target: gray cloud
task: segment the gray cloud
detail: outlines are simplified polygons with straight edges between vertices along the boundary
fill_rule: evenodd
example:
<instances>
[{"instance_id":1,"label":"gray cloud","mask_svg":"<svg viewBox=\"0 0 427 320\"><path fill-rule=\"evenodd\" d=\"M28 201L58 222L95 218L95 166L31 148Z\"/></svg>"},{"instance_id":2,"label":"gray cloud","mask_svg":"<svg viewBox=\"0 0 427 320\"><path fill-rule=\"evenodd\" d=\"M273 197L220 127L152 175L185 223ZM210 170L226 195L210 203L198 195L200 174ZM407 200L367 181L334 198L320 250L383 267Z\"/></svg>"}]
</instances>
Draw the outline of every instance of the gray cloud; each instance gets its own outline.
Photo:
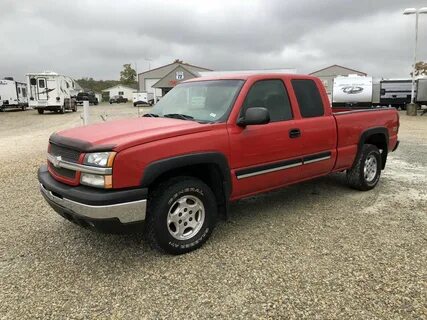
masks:
<instances>
[{"instance_id":1,"label":"gray cloud","mask_svg":"<svg viewBox=\"0 0 427 320\"><path fill-rule=\"evenodd\" d=\"M289 1L214 1L210 3L193 0L186 1L18 1L3 0L0 4L0 24L2 47L0 51L0 76L11 75L24 80L24 73L45 70L52 70L71 75L77 78L84 76L102 79L117 79L123 63L137 63L139 71L147 69L148 63L145 58L151 59L151 67L160 66L178 58L190 63L215 69L270 68L295 67L301 72L309 72L336 63L364 71L375 76L394 77L408 77L412 61L414 17L401 15L404 8L426 6L425 1L408 1L380 0L344 1L340 0L322 1L309 0ZM420 18L419 59L427 60L427 15Z\"/></svg>"}]
</instances>

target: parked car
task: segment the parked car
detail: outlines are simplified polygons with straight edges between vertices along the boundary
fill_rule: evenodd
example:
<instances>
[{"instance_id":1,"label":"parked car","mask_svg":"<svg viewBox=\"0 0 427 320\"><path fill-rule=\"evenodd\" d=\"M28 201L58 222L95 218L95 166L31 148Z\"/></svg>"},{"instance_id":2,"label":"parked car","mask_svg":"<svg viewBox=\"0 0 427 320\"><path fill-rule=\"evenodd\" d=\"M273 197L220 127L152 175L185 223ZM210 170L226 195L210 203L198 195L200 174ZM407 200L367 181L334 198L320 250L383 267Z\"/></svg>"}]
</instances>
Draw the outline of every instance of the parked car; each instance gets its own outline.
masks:
<instances>
[{"instance_id":1,"label":"parked car","mask_svg":"<svg viewBox=\"0 0 427 320\"><path fill-rule=\"evenodd\" d=\"M83 104L83 101L89 101L89 104L98 105L99 102L98 99L93 92L79 92L76 97L76 100L78 104Z\"/></svg>"},{"instance_id":2,"label":"parked car","mask_svg":"<svg viewBox=\"0 0 427 320\"><path fill-rule=\"evenodd\" d=\"M128 99L124 97L119 95L117 95L113 96L113 97L109 99L109 103L111 104L116 103L127 103L128 101Z\"/></svg>"},{"instance_id":3,"label":"parked car","mask_svg":"<svg viewBox=\"0 0 427 320\"><path fill-rule=\"evenodd\" d=\"M388 155L398 147L399 116L395 108L374 108L363 112L343 108L339 111L332 109L326 92L321 81L313 76L286 74L234 74L229 76L197 78L179 84L157 103L149 113L140 118L128 119L69 129L52 135L49 140L48 164L40 167L38 175L42 195L54 210L65 218L81 226L105 230L140 225L151 247L173 254L185 253L201 247L212 233L218 214L227 216L230 202L274 189L337 172L346 172L348 185L362 191L371 190L376 186L385 167Z\"/></svg>"}]
</instances>

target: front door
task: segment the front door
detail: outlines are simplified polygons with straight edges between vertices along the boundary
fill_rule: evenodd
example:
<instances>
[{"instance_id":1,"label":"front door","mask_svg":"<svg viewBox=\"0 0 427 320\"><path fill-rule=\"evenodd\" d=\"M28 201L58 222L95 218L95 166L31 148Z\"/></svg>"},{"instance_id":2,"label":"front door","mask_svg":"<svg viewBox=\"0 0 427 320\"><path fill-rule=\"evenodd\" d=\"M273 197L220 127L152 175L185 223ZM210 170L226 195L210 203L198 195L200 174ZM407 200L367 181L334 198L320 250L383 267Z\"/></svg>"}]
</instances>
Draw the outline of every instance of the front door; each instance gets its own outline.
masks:
<instances>
[{"instance_id":1,"label":"front door","mask_svg":"<svg viewBox=\"0 0 427 320\"><path fill-rule=\"evenodd\" d=\"M274 188L298 180L299 174L299 168L302 164L301 157L302 151L298 134L293 133L299 121L294 119L290 102L286 88L282 80L278 79L261 80L254 83L248 93L242 106L241 115L243 115L246 109L252 107L266 107L270 114L270 123L262 125L249 125L243 128L233 124L228 127L231 146L231 161L233 168L233 182L234 188L232 197L239 197L249 195L253 193Z\"/></svg>"}]
</instances>

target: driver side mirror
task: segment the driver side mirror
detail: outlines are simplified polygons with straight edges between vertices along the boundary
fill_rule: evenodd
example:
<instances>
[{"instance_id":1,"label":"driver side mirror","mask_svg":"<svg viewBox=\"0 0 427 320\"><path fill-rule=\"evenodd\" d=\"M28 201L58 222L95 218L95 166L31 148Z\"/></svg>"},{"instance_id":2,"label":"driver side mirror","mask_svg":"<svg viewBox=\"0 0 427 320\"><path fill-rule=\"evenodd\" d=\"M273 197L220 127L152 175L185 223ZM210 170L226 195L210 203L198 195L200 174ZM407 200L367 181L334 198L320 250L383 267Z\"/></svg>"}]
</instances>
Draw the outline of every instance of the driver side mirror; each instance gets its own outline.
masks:
<instances>
[{"instance_id":1,"label":"driver side mirror","mask_svg":"<svg viewBox=\"0 0 427 320\"><path fill-rule=\"evenodd\" d=\"M257 125L266 124L270 122L270 117L269 112L266 108L262 107L251 107L247 109L246 110L244 116L238 119L237 124L238 125L244 127L248 125Z\"/></svg>"}]
</instances>

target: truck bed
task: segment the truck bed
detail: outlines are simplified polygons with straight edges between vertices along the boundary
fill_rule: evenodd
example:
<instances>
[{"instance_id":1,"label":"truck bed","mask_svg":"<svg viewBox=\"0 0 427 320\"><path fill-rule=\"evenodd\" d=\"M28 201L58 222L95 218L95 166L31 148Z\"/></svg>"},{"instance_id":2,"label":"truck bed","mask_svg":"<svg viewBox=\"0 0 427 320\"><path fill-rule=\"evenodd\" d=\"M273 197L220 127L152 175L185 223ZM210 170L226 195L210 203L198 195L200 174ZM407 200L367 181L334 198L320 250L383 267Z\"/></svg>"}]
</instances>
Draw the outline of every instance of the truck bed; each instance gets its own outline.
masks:
<instances>
[{"instance_id":1,"label":"truck bed","mask_svg":"<svg viewBox=\"0 0 427 320\"><path fill-rule=\"evenodd\" d=\"M386 125L387 132L389 140L388 151L394 150L397 142L397 135L399 123L399 116L396 109L387 107L381 108L357 109L344 107L342 108L332 108L333 116L335 117L337 126L337 161L335 166L335 170L339 170L351 166L355 158L361 137L367 128L372 132Z\"/></svg>"}]
</instances>

